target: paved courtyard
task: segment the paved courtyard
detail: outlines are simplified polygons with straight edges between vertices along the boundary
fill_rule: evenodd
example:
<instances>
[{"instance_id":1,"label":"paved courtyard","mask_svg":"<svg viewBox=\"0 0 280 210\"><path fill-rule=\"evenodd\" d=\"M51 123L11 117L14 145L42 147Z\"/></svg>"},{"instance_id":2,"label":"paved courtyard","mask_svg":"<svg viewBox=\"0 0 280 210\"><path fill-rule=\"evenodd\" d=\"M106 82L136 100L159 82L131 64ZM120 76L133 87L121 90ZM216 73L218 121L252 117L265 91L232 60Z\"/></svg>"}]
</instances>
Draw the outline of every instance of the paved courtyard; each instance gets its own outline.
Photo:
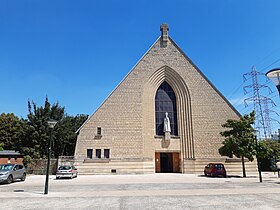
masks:
<instances>
[{"instance_id":1,"label":"paved courtyard","mask_svg":"<svg viewBox=\"0 0 280 210\"><path fill-rule=\"evenodd\" d=\"M280 209L280 181L274 173L263 173L263 183L259 183L258 177L238 178L239 177L219 178L211 178L202 176L181 174L162 174L140 175L79 175L77 179L72 179L55 180L55 176L50 176L49 191L48 195L43 195L44 189L45 176L37 175L28 176L25 182L16 182L9 185L3 184L0 185L0 209L107 209L209 209L263 209L267 210L272 209Z\"/></svg>"}]
</instances>

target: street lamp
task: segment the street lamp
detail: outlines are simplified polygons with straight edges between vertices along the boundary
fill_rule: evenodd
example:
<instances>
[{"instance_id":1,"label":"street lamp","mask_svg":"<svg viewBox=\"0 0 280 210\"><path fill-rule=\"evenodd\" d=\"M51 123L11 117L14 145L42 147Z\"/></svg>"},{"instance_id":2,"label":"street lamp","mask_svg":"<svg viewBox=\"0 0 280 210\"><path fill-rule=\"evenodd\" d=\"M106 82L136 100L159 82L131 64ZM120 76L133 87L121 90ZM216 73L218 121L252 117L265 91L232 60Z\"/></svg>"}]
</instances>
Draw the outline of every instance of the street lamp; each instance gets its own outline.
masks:
<instances>
[{"instance_id":1,"label":"street lamp","mask_svg":"<svg viewBox=\"0 0 280 210\"><path fill-rule=\"evenodd\" d=\"M49 178L49 170L50 166L51 150L52 135L52 131L57 123L58 122L54 120L50 120L47 122L49 126L50 130L51 128L50 135L50 136L48 144L48 156L47 169L46 173L45 188L44 194L48 194L48 190Z\"/></svg>"},{"instance_id":2,"label":"street lamp","mask_svg":"<svg viewBox=\"0 0 280 210\"><path fill-rule=\"evenodd\" d=\"M257 138L257 134L258 130L254 130L255 141L256 147L256 156L258 168L259 177L259 181L262 182L262 180L261 167L260 162L258 157L259 153L259 147Z\"/></svg>"},{"instance_id":3,"label":"street lamp","mask_svg":"<svg viewBox=\"0 0 280 210\"><path fill-rule=\"evenodd\" d=\"M267 72L266 75L269 79L273 81L276 86L277 89L280 96L280 68L276 68L274 69L273 69Z\"/></svg>"}]
</instances>

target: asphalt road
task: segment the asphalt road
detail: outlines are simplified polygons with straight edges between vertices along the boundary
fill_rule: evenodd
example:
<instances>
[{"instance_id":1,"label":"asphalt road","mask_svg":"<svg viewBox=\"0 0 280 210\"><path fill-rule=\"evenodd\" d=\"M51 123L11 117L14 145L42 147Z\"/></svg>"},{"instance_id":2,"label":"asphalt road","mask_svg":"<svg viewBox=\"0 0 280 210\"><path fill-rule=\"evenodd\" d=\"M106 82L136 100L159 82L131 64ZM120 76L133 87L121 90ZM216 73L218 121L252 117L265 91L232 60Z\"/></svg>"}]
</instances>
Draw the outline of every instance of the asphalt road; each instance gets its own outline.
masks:
<instances>
[{"instance_id":1,"label":"asphalt road","mask_svg":"<svg viewBox=\"0 0 280 210\"><path fill-rule=\"evenodd\" d=\"M263 173L263 183L259 183L258 177L240 178L235 177L229 178L211 178L200 176L181 174L162 174L140 175L81 175L74 179L55 180L55 176L50 176L49 189L49 195L43 195L44 190L45 176L28 176L25 182L15 182L9 185L5 184L0 184L0 209L107 209L193 209L225 209L229 210L234 209L254 209L259 210L280 209L280 181L275 174L267 173Z\"/></svg>"}]
</instances>

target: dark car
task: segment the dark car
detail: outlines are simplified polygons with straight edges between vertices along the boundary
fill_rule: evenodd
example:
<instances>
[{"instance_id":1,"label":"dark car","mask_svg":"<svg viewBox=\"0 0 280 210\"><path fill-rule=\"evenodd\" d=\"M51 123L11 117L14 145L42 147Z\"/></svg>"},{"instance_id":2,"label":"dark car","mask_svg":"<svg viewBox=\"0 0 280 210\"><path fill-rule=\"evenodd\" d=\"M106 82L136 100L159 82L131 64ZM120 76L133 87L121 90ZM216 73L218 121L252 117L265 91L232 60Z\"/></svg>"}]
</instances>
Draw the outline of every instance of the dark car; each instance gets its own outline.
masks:
<instances>
[{"instance_id":1,"label":"dark car","mask_svg":"<svg viewBox=\"0 0 280 210\"><path fill-rule=\"evenodd\" d=\"M24 166L19 164L4 164L0 165L0 182L5 182L9 184L14 181L14 180L19 179L22 181L25 181L26 175L26 170Z\"/></svg>"},{"instance_id":2,"label":"dark car","mask_svg":"<svg viewBox=\"0 0 280 210\"><path fill-rule=\"evenodd\" d=\"M63 178L76 178L78 174L78 172L76 168L72 165L62 165L64 166L59 166L56 173L56 179Z\"/></svg>"},{"instance_id":3,"label":"dark car","mask_svg":"<svg viewBox=\"0 0 280 210\"><path fill-rule=\"evenodd\" d=\"M226 177L226 170L223 164L221 163L210 163L206 165L204 169L204 175L207 176L214 176L218 177L219 176Z\"/></svg>"}]
</instances>

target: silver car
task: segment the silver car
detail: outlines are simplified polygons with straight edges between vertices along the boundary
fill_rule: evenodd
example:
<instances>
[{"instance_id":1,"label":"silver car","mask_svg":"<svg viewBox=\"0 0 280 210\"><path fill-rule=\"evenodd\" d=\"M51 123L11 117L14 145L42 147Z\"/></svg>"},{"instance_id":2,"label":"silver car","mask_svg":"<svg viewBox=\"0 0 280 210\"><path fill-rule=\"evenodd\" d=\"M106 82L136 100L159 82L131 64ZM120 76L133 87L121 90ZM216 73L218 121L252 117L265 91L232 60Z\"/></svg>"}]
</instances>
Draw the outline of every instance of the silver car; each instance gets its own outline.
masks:
<instances>
[{"instance_id":1,"label":"silver car","mask_svg":"<svg viewBox=\"0 0 280 210\"><path fill-rule=\"evenodd\" d=\"M13 182L14 180L19 179L22 181L25 181L26 177L26 170L24 166L23 165L15 164L4 164L0 165L0 183L3 182L5 182L9 184Z\"/></svg>"},{"instance_id":2,"label":"silver car","mask_svg":"<svg viewBox=\"0 0 280 210\"><path fill-rule=\"evenodd\" d=\"M59 166L56 173L56 179L63 178L76 178L78 173L77 169L72 165L65 165L63 166Z\"/></svg>"}]
</instances>

